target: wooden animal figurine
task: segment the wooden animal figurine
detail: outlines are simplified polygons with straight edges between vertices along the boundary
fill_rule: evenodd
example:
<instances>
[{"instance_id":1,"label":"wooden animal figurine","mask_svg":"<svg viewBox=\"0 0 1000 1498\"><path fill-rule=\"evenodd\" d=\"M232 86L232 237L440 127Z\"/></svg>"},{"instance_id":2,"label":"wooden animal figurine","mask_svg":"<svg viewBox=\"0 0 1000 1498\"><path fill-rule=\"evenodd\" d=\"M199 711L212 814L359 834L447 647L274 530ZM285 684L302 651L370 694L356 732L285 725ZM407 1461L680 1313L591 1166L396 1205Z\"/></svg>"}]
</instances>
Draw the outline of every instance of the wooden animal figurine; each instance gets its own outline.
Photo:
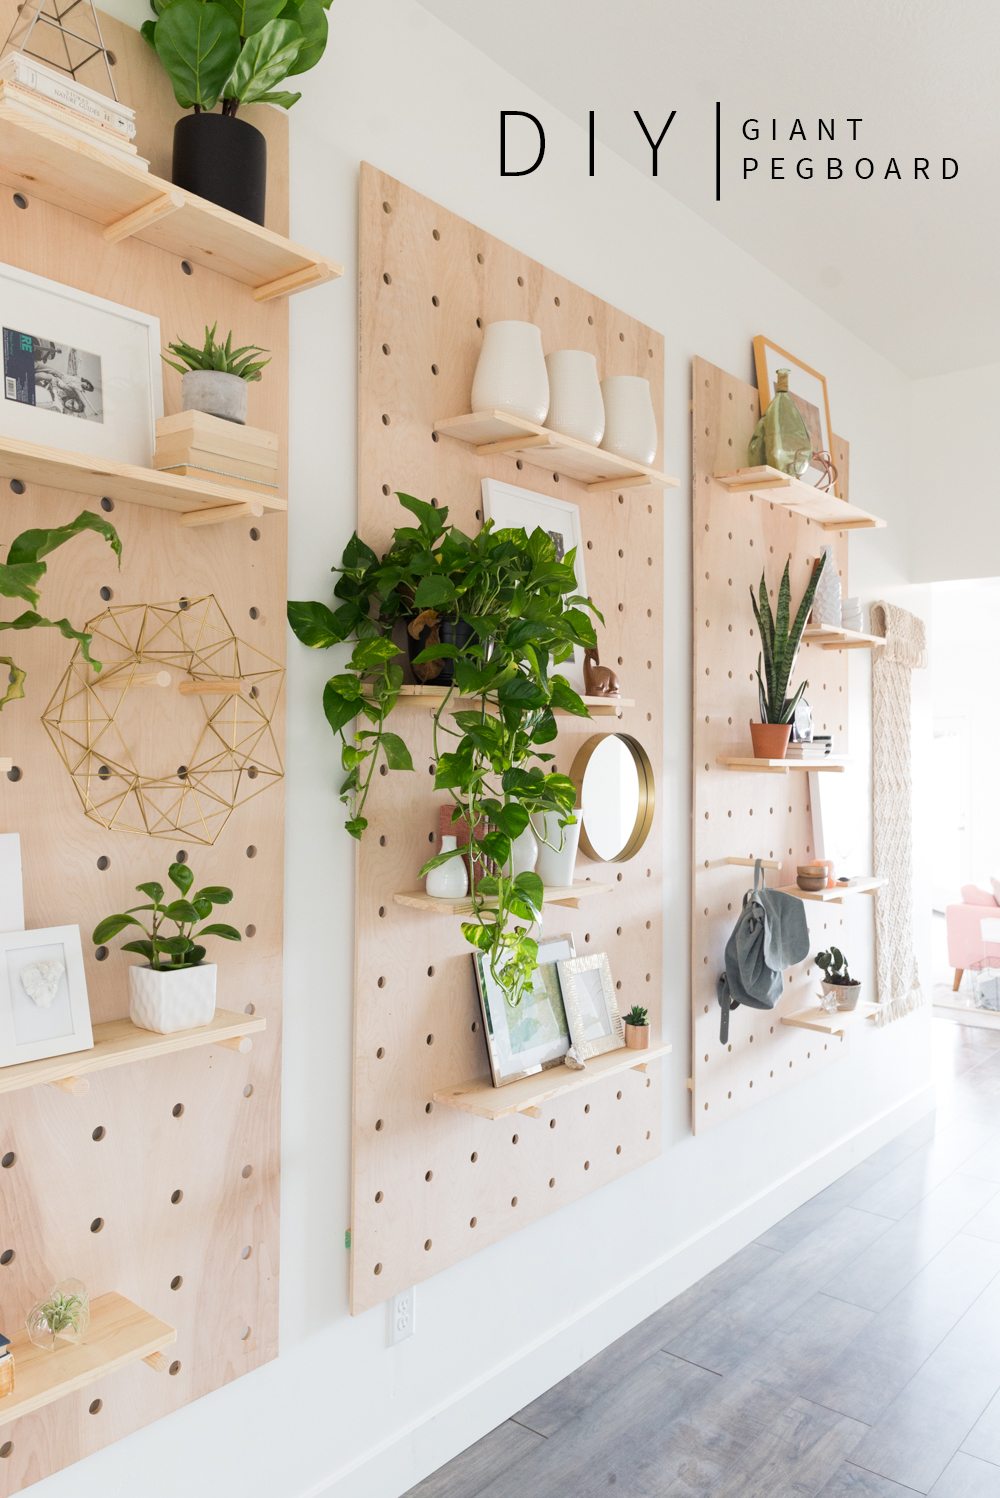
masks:
<instances>
[{"instance_id":1,"label":"wooden animal figurine","mask_svg":"<svg viewBox=\"0 0 1000 1498\"><path fill-rule=\"evenodd\" d=\"M584 677L585 693L590 696L612 697L620 694L620 686L616 673L611 669L600 665L599 653L596 647L586 649L584 660Z\"/></svg>"}]
</instances>

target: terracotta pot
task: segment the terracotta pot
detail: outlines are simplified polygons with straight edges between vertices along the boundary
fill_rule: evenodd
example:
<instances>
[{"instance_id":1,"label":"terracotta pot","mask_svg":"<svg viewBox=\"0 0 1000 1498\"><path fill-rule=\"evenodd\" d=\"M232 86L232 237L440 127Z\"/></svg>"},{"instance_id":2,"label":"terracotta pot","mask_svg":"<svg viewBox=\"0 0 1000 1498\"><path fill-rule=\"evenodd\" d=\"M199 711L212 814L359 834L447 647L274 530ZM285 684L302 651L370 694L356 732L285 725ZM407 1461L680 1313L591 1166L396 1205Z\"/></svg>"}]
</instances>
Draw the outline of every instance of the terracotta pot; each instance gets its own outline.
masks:
<instances>
[{"instance_id":1,"label":"terracotta pot","mask_svg":"<svg viewBox=\"0 0 1000 1498\"><path fill-rule=\"evenodd\" d=\"M649 1025L633 1025L627 1022L624 1027L626 1047L630 1049L642 1050L649 1048Z\"/></svg>"},{"instance_id":2,"label":"terracotta pot","mask_svg":"<svg viewBox=\"0 0 1000 1498\"><path fill-rule=\"evenodd\" d=\"M791 731L791 725L751 723L750 728L754 757L765 759L785 759Z\"/></svg>"}]
</instances>

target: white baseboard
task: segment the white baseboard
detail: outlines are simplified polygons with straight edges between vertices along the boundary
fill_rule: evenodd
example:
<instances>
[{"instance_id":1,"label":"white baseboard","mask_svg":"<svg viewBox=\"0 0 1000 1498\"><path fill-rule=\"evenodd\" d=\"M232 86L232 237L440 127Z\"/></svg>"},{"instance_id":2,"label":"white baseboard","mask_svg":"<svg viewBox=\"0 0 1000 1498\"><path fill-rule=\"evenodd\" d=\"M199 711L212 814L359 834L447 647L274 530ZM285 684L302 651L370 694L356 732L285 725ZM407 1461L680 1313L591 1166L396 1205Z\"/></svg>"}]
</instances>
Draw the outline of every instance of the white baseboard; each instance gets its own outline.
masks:
<instances>
[{"instance_id":1,"label":"white baseboard","mask_svg":"<svg viewBox=\"0 0 1000 1498\"><path fill-rule=\"evenodd\" d=\"M934 1088L923 1087L711 1225L608 1291L483 1375L342 1469L300 1494L298 1498L396 1498L518 1411L801 1205L933 1109Z\"/></svg>"}]
</instances>

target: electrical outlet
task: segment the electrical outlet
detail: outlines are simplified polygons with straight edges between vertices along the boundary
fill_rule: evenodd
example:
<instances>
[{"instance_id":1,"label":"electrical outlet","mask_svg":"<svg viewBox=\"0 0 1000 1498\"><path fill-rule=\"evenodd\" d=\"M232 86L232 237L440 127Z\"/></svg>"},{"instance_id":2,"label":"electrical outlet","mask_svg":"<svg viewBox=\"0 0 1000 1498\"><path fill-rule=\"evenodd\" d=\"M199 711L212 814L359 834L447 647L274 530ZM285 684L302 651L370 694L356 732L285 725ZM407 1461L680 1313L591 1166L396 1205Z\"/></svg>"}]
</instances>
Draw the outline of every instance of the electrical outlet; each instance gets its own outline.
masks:
<instances>
[{"instance_id":1,"label":"electrical outlet","mask_svg":"<svg viewBox=\"0 0 1000 1498\"><path fill-rule=\"evenodd\" d=\"M394 1296L388 1304L387 1345L394 1346L412 1336L415 1331L415 1287Z\"/></svg>"}]
</instances>

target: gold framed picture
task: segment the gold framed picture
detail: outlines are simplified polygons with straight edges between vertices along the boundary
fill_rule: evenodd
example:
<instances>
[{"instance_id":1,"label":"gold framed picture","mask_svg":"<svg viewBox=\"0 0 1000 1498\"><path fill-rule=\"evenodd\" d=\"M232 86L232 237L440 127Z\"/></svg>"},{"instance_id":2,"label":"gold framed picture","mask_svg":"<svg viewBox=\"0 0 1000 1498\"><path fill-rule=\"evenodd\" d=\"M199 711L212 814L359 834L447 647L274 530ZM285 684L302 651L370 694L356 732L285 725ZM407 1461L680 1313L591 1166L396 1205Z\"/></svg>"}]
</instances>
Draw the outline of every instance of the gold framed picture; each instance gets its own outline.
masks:
<instances>
[{"instance_id":1,"label":"gold framed picture","mask_svg":"<svg viewBox=\"0 0 1000 1498\"><path fill-rule=\"evenodd\" d=\"M560 985L572 1042L581 1059L586 1060L623 1047L625 1043L623 1022L619 1010L608 955L601 953L557 961Z\"/></svg>"},{"instance_id":2,"label":"gold framed picture","mask_svg":"<svg viewBox=\"0 0 1000 1498\"><path fill-rule=\"evenodd\" d=\"M805 422L810 438L813 452L832 454L832 429L826 377L787 350L762 335L756 335L752 341L761 415L765 412L773 395L777 370L787 368L789 372L789 391ZM815 484L824 476L824 470L812 462L801 477L805 483ZM835 492L839 494L839 486L835 486Z\"/></svg>"}]
</instances>

